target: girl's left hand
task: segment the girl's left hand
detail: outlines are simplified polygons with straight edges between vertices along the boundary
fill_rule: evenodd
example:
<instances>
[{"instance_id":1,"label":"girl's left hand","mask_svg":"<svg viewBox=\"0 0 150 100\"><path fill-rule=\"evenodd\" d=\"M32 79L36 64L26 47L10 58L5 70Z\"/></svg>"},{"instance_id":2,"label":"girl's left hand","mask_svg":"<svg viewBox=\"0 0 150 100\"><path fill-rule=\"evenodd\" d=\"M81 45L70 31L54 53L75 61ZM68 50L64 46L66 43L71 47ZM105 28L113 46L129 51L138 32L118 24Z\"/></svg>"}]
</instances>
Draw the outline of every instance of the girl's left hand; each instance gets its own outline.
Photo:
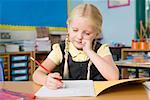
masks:
<instances>
[{"instance_id":1,"label":"girl's left hand","mask_svg":"<svg viewBox=\"0 0 150 100\"><path fill-rule=\"evenodd\" d=\"M89 50L92 50L92 41L85 39L83 40L82 41L83 46L83 50L86 54Z\"/></svg>"}]
</instances>

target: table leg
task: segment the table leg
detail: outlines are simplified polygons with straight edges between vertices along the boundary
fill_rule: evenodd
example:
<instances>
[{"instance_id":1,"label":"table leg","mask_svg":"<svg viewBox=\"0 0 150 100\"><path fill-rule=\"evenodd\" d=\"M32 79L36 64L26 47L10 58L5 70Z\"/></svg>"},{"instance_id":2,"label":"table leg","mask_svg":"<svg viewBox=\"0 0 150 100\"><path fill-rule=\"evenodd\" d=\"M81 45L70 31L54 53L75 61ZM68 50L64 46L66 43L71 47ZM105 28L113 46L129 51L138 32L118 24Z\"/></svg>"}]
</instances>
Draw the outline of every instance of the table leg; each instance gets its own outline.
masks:
<instances>
[{"instance_id":1,"label":"table leg","mask_svg":"<svg viewBox=\"0 0 150 100\"><path fill-rule=\"evenodd\" d=\"M128 68L122 68L122 79L128 79L129 77Z\"/></svg>"},{"instance_id":2,"label":"table leg","mask_svg":"<svg viewBox=\"0 0 150 100\"><path fill-rule=\"evenodd\" d=\"M136 68L136 78L139 78L139 70L140 69Z\"/></svg>"}]
</instances>

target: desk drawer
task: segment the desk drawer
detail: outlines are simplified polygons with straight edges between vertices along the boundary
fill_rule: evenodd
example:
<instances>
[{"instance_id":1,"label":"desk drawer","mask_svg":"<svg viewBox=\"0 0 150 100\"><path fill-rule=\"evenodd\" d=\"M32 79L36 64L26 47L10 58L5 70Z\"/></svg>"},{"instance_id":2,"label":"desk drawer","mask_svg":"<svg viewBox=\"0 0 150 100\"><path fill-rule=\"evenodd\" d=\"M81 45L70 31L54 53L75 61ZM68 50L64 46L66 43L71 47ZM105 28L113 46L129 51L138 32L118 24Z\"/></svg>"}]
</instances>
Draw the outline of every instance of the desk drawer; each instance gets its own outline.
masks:
<instances>
[{"instance_id":1,"label":"desk drawer","mask_svg":"<svg viewBox=\"0 0 150 100\"><path fill-rule=\"evenodd\" d=\"M11 73L12 75L19 74L28 74L28 69L14 69L16 70L12 70Z\"/></svg>"},{"instance_id":2,"label":"desk drawer","mask_svg":"<svg viewBox=\"0 0 150 100\"><path fill-rule=\"evenodd\" d=\"M28 75L22 75L18 76L12 76L12 81L23 81L28 80Z\"/></svg>"},{"instance_id":3,"label":"desk drawer","mask_svg":"<svg viewBox=\"0 0 150 100\"><path fill-rule=\"evenodd\" d=\"M24 56L13 56L11 57L11 61L17 61L28 60L28 56L26 55L22 55Z\"/></svg>"},{"instance_id":4,"label":"desk drawer","mask_svg":"<svg viewBox=\"0 0 150 100\"><path fill-rule=\"evenodd\" d=\"M28 63L26 62L19 62L17 63L13 63L11 64L11 68L18 68L27 67L28 65Z\"/></svg>"}]
</instances>

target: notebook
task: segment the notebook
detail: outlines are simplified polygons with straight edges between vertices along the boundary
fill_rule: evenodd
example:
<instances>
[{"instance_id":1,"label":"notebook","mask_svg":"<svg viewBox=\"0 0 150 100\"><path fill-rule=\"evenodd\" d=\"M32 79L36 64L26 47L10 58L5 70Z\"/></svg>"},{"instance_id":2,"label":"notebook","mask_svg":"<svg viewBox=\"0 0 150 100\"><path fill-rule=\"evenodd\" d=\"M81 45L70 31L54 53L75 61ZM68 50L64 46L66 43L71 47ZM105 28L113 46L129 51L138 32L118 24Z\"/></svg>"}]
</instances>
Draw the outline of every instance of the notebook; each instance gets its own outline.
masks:
<instances>
[{"instance_id":1,"label":"notebook","mask_svg":"<svg viewBox=\"0 0 150 100\"><path fill-rule=\"evenodd\" d=\"M133 79L126 79L110 81L100 81L84 80L67 80L63 81L65 85L65 87L63 88L58 89L54 90L48 89L47 87L43 86L35 93L36 98L37 97L57 97L74 96L97 96L102 92L107 89L120 84L120 85L122 84L129 83L127 84L133 83L131 84L135 83L133 84L139 83L143 83L145 81L149 80L150 78L135 78Z\"/></svg>"},{"instance_id":2,"label":"notebook","mask_svg":"<svg viewBox=\"0 0 150 100\"><path fill-rule=\"evenodd\" d=\"M91 80L75 80L71 81L67 80L69 81L63 81L65 85L65 87L55 90L51 90L44 86L41 88L40 89L35 95L35 96L40 97L49 97L54 96L52 97L65 96L93 96L94 94L94 88L93 81Z\"/></svg>"},{"instance_id":3,"label":"notebook","mask_svg":"<svg viewBox=\"0 0 150 100\"><path fill-rule=\"evenodd\" d=\"M143 83L146 88L150 91L150 81L145 82Z\"/></svg>"}]
</instances>

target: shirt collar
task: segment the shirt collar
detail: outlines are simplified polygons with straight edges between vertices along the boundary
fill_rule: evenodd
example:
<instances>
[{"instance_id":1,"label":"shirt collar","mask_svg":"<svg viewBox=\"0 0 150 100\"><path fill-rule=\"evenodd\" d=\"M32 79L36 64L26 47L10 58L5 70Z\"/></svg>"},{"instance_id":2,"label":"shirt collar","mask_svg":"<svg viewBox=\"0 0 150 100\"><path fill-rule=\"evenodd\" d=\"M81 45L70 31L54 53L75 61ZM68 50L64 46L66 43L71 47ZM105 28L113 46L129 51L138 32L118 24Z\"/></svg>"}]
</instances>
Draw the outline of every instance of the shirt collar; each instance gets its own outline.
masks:
<instances>
[{"instance_id":1,"label":"shirt collar","mask_svg":"<svg viewBox=\"0 0 150 100\"><path fill-rule=\"evenodd\" d=\"M82 54L86 55L84 51L80 50L78 50L70 41L69 44L69 51L71 55L73 58L80 54Z\"/></svg>"}]
</instances>

